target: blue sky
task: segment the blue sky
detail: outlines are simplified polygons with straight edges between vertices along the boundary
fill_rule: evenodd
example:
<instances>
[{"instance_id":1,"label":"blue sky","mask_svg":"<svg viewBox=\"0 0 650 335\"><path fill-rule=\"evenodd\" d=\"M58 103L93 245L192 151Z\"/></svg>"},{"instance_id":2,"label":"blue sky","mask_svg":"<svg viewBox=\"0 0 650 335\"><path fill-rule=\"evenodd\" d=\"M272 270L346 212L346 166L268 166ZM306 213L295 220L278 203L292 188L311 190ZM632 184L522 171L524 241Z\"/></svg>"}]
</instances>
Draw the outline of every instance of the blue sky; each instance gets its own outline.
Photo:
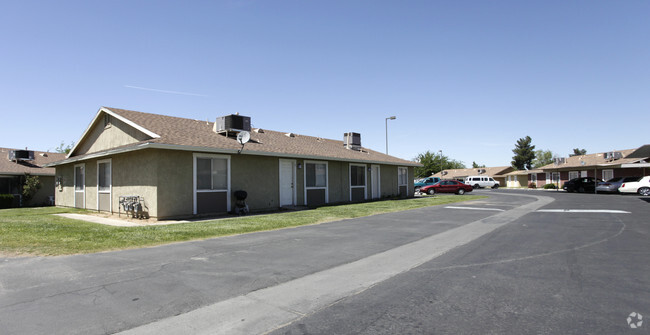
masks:
<instances>
[{"instance_id":1,"label":"blue sky","mask_svg":"<svg viewBox=\"0 0 650 335\"><path fill-rule=\"evenodd\" d=\"M398 116L388 124L390 154L409 160L430 149L471 166L472 161L490 166L509 165L516 139L531 135L535 147L566 156L579 146L590 153L632 148L650 143L646 130L650 120L650 1L185 1L22 1L0 2L0 103L1 123L0 146L46 150L78 140L100 105L203 120L234 113L250 116L254 127L343 140L343 132L361 132L363 146L385 152L385 117Z\"/></svg>"}]
</instances>

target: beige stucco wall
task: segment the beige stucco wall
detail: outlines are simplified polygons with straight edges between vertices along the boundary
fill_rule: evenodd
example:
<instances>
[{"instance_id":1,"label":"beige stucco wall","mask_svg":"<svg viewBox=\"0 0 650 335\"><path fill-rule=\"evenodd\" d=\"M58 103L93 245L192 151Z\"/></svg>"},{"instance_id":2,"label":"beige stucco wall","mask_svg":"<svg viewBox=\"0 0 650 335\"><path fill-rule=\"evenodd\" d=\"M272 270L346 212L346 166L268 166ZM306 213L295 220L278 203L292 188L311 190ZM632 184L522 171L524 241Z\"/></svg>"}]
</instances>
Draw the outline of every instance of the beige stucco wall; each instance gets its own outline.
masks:
<instances>
[{"instance_id":1,"label":"beige stucco wall","mask_svg":"<svg viewBox=\"0 0 650 335\"><path fill-rule=\"evenodd\" d=\"M193 152L185 151L157 150L151 150L152 161L155 161L158 171L156 179L157 191L157 216L161 218L183 216L189 216L193 214Z\"/></svg>"},{"instance_id":2,"label":"beige stucco wall","mask_svg":"<svg viewBox=\"0 0 650 335\"><path fill-rule=\"evenodd\" d=\"M142 141L150 138L145 134L136 129L111 116L111 125L105 128L103 113L92 126L85 140L79 144L74 153L79 155L96 152Z\"/></svg>"},{"instance_id":3,"label":"beige stucco wall","mask_svg":"<svg viewBox=\"0 0 650 335\"><path fill-rule=\"evenodd\" d=\"M250 208L257 210L274 209L279 208L279 159L276 157L252 156L242 155L233 155L231 158L231 191L245 190L248 194L246 201ZM231 200L234 207L235 198L233 196Z\"/></svg>"}]
</instances>

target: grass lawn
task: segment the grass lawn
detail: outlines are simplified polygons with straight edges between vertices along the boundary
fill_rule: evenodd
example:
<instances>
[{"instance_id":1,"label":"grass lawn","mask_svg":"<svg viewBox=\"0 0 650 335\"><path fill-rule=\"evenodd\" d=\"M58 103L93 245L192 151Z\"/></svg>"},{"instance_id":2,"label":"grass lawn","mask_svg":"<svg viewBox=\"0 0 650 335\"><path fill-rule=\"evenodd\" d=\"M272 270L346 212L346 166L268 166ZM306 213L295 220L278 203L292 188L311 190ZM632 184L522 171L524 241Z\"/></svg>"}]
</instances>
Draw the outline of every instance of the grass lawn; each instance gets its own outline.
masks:
<instances>
[{"instance_id":1,"label":"grass lawn","mask_svg":"<svg viewBox=\"0 0 650 335\"><path fill-rule=\"evenodd\" d=\"M393 212L483 198L486 196L463 195L465 196L439 196L397 200L391 200L323 207L311 210L229 218L207 221L167 225L156 225L136 227L114 227L50 215L58 213L84 213L80 210L54 207L9 209L0 210L0 256L60 255L86 253L151 246L175 242L210 238L229 235L322 223L383 213Z\"/></svg>"}]
</instances>

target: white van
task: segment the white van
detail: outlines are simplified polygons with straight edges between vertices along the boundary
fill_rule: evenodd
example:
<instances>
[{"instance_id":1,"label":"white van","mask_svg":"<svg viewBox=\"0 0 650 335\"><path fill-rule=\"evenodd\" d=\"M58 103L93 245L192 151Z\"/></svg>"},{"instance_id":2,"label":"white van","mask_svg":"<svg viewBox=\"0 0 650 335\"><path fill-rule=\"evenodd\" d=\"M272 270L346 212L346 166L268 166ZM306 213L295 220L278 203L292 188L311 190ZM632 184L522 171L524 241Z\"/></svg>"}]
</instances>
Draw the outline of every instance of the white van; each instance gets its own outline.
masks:
<instances>
[{"instance_id":1,"label":"white van","mask_svg":"<svg viewBox=\"0 0 650 335\"><path fill-rule=\"evenodd\" d=\"M473 187L474 189L479 188L489 187L495 189L499 187L500 183L492 178L488 176L469 176L464 179L464 183Z\"/></svg>"}]
</instances>

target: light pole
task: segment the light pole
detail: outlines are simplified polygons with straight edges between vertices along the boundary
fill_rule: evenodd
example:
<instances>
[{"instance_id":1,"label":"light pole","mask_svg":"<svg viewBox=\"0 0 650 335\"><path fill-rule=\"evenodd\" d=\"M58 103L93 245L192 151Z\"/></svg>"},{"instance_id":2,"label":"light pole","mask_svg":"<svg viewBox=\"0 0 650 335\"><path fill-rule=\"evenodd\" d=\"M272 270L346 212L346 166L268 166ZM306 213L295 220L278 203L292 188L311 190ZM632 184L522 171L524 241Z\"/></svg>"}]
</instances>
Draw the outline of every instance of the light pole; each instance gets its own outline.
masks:
<instances>
[{"instance_id":1,"label":"light pole","mask_svg":"<svg viewBox=\"0 0 650 335\"><path fill-rule=\"evenodd\" d=\"M441 170L440 168L441 180L443 176L442 173L443 162L442 161L442 150L438 150L440 157L440 166Z\"/></svg>"},{"instance_id":2,"label":"light pole","mask_svg":"<svg viewBox=\"0 0 650 335\"><path fill-rule=\"evenodd\" d=\"M388 154L388 134L387 121L390 120L395 120L396 118L396 116L390 116L385 119L386 129L386 154Z\"/></svg>"}]
</instances>

